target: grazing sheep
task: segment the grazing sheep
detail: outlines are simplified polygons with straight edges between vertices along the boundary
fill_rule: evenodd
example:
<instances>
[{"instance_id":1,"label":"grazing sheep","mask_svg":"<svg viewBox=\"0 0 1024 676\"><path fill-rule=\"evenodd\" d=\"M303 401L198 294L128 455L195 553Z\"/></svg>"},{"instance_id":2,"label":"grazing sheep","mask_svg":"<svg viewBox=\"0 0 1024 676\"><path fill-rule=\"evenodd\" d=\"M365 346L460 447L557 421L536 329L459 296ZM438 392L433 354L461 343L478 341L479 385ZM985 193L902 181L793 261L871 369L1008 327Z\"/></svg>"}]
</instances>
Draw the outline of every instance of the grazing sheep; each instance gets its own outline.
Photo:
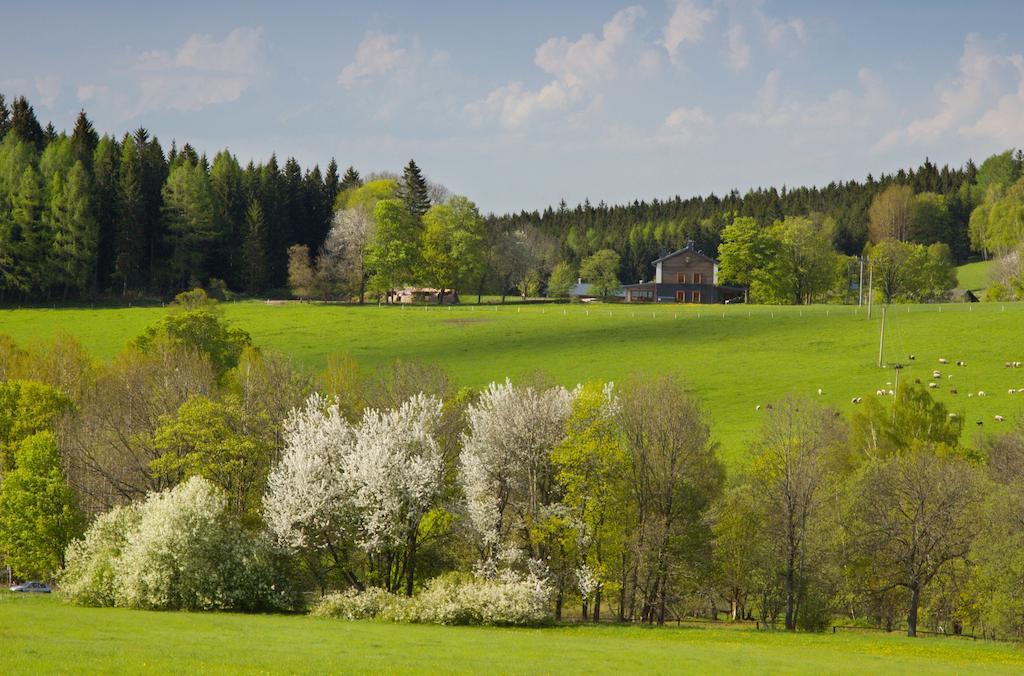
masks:
<instances>
[{"instance_id":1,"label":"grazing sheep","mask_svg":"<svg viewBox=\"0 0 1024 676\"><path fill-rule=\"evenodd\" d=\"M938 384L934 382L930 382L929 381L928 386L930 389L936 389L938 388Z\"/></svg>"},{"instance_id":2,"label":"grazing sheep","mask_svg":"<svg viewBox=\"0 0 1024 676\"><path fill-rule=\"evenodd\" d=\"M910 354L908 358L908 359L912 361L916 359L915 355L914 354Z\"/></svg>"},{"instance_id":3,"label":"grazing sheep","mask_svg":"<svg viewBox=\"0 0 1024 676\"><path fill-rule=\"evenodd\" d=\"M947 379L952 379L953 377L953 375L951 374L947 374Z\"/></svg>"},{"instance_id":4,"label":"grazing sheep","mask_svg":"<svg viewBox=\"0 0 1024 676\"><path fill-rule=\"evenodd\" d=\"M1004 417L1001 415L995 415L994 418L997 422L1002 422L1004 421Z\"/></svg>"},{"instance_id":5,"label":"grazing sheep","mask_svg":"<svg viewBox=\"0 0 1024 676\"><path fill-rule=\"evenodd\" d=\"M760 411L761 407L761 405L759 404L755 406L755 411Z\"/></svg>"},{"instance_id":6,"label":"grazing sheep","mask_svg":"<svg viewBox=\"0 0 1024 676\"><path fill-rule=\"evenodd\" d=\"M1008 390L1008 394L1013 395L1017 393L1017 390L1013 388L1011 388Z\"/></svg>"},{"instance_id":7,"label":"grazing sheep","mask_svg":"<svg viewBox=\"0 0 1024 676\"><path fill-rule=\"evenodd\" d=\"M941 378L941 372L937 370L934 370L932 374L932 378L937 379Z\"/></svg>"},{"instance_id":8,"label":"grazing sheep","mask_svg":"<svg viewBox=\"0 0 1024 676\"><path fill-rule=\"evenodd\" d=\"M954 388L955 389L951 389L950 392L952 395L956 395L958 394L958 390Z\"/></svg>"},{"instance_id":9,"label":"grazing sheep","mask_svg":"<svg viewBox=\"0 0 1024 676\"><path fill-rule=\"evenodd\" d=\"M877 389L879 390L876 390L876 396L883 396L885 395L885 391L881 389Z\"/></svg>"},{"instance_id":10,"label":"grazing sheep","mask_svg":"<svg viewBox=\"0 0 1024 676\"><path fill-rule=\"evenodd\" d=\"M978 420L976 424L979 426L981 426L983 425L983 421L979 420Z\"/></svg>"},{"instance_id":11,"label":"grazing sheep","mask_svg":"<svg viewBox=\"0 0 1024 676\"><path fill-rule=\"evenodd\" d=\"M941 364L949 364L948 359L943 358L939 358L938 361Z\"/></svg>"},{"instance_id":12,"label":"grazing sheep","mask_svg":"<svg viewBox=\"0 0 1024 676\"><path fill-rule=\"evenodd\" d=\"M891 396L895 396L895 391L890 389L889 391L888 389L888 395Z\"/></svg>"},{"instance_id":13,"label":"grazing sheep","mask_svg":"<svg viewBox=\"0 0 1024 676\"><path fill-rule=\"evenodd\" d=\"M962 360L958 360L956 363L956 364L958 367L962 367L966 366L966 362Z\"/></svg>"},{"instance_id":14,"label":"grazing sheep","mask_svg":"<svg viewBox=\"0 0 1024 676\"><path fill-rule=\"evenodd\" d=\"M862 397L854 397L851 399L851 403L856 404L858 404L862 402Z\"/></svg>"},{"instance_id":15,"label":"grazing sheep","mask_svg":"<svg viewBox=\"0 0 1024 676\"><path fill-rule=\"evenodd\" d=\"M958 414L956 413L949 413L948 416L951 419L956 419L958 418Z\"/></svg>"},{"instance_id":16,"label":"grazing sheep","mask_svg":"<svg viewBox=\"0 0 1024 676\"><path fill-rule=\"evenodd\" d=\"M985 391L979 391L978 394L979 397L985 397L986 395Z\"/></svg>"}]
</instances>

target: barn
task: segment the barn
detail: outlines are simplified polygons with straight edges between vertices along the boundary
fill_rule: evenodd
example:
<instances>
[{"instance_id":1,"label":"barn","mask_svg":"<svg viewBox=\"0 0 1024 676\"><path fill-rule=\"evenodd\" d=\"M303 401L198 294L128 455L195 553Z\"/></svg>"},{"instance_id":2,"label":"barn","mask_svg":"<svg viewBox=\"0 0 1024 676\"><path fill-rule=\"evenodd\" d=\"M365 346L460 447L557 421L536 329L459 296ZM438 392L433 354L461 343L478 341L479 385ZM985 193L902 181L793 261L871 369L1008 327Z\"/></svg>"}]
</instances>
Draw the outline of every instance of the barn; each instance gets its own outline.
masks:
<instances>
[{"instance_id":1,"label":"barn","mask_svg":"<svg viewBox=\"0 0 1024 676\"><path fill-rule=\"evenodd\" d=\"M653 280L624 286L626 302L673 302L707 304L741 301L745 298L746 290L742 287L718 285L718 261L695 249L692 239L685 247L664 256L652 262L656 272Z\"/></svg>"}]
</instances>

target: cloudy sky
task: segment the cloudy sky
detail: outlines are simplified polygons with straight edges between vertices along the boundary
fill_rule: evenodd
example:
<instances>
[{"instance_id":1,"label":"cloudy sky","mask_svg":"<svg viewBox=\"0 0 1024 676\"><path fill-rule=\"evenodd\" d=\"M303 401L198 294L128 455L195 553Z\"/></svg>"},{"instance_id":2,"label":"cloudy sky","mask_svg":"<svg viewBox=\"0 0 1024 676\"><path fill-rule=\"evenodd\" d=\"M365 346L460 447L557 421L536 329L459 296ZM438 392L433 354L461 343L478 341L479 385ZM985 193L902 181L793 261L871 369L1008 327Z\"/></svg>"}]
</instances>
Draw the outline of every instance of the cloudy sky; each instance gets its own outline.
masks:
<instances>
[{"instance_id":1,"label":"cloudy sky","mask_svg":"<svg viewBox=\"0 0 1024 676\"><path fill-rule=\"evenodd\" d=\"M123 133L142 124L168 145L172 138L212 153L226 145L243 160L294 155L304 166L336 159L363 171L397 169L413 156L431 177L474 199L487 212L539 208L562 199L617 202L770 185L818 184L916 165L926 157L956 165L1024 142L1024 3L1016 0L979 2L806 2L715 0L544 2L336 2L154 3L148 7L126 2L0 2L0 93L29 96L41 120L69 129L83 106L101 132Z\"/></svg>"}]
</instances>

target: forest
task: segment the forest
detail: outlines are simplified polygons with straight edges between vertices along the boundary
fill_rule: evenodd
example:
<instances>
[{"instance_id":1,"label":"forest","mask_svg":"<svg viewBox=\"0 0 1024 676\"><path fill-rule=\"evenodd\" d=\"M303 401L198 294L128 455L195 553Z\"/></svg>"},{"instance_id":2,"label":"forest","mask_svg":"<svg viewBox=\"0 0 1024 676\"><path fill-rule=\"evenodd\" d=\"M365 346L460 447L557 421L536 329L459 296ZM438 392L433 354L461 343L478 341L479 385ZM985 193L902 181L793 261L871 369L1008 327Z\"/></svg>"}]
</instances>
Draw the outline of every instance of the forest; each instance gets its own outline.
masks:
<instances>
[{"instance_id":1,"label":"forest","mask_svg":"<svg viewBox=\"0 0 1024 676\"><path fill-rule=\"evenodd\" d=\"M927 159L917 168L817 187L761 188L718 196L676 197L612 206L603 202L482 216L473 202L429 181L413 160L401 172L361 173L351 166L340 175L338 162L303 169L294 158L242 165L228 149L208 158L187 143L166 147L144 127L119 139L99 134L83 110L70 134L42 125L24 96L7 103L0 95L0 303L90 299L166 298L199 285L224 298L229 293L342 300L388 299L397 287L416 285L471 294L564 295L576 277L590 277L606 290L651 276L650 261L693 240L703 251L722 257L723 281L751 287L751 299L763 302L850 302L853 257L869 255L885 268L883 300L933 300L945 297L956 283L950 269L972 257L997 257L1001 262L994 296L1012 299L1022 294L1018 249L1023 238L1024 190L1021 181L1024 152L1011 150L959 168L938 167ZM897 279L900 270L930 267L928 279Z\"/></svg>"}]
</instances>

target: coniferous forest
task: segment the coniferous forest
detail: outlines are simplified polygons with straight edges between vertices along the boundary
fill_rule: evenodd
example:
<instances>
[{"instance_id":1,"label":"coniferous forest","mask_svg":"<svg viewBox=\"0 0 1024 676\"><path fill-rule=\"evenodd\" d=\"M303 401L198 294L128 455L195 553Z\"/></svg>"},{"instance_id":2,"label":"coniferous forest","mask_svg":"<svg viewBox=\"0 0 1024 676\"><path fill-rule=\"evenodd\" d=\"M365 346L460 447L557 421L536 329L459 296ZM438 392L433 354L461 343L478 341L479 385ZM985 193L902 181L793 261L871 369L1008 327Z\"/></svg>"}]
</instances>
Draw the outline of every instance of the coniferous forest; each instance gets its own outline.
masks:
<instances>
[{"instance_id":1,"label":"coniferous forest","mask_svg":"<svg viewBox=\"0 0 1024 676\"><path fill-rule=\"evenodd\" d=\"M165 297L194 286L258 295L295 292L296 257L305 258L312 273L338 263L324 247L354 191L365 183L353 166L341 174L338 163L303 168L293 157L243 165L226 149L210 158L186 142L163 144L156 133L141 127L121 138L101 134L83 110L70 133L42 125L28 99L0 97L0 303L106 298ZM994 206L1021 175L1024 155L1008 151L977 166L969 158L962 167L937 166L927 159L917 168L815 187L771 187L727 194L657 199L621 205L564 203L544 210L485 216L470 266L447 286L474 293L538 292L556 272L568 279L591 255L608 249L618 254L616 276L629 283L650 275L650 260L693 239L705 252L718 253L725 229L739 219L761 229L790 217L801 217L828 237L836 254L861 255L873 237L871 206L892 186L906 186L914 225L897 239L925 245L946 244L953 263L990 253L985 231L989 210L972 232L972 213L980 206ZM444 187L429 184L412 161L402 174L367 174L365 178L381 196L401 199L406 211L393 235L407 240L419 238L430 203L450 199ZM433 282L443 288L445 275L430 275L411 264L403 271L362 269L373 260L361 260L357 283L318 289L325 298L362 299L378 277L377 294L401 284ZM1012 250L1017 243L1005 241L1000 249ZM386 255L377 264L389 266Z\"/></svg>"}]
</instances>

